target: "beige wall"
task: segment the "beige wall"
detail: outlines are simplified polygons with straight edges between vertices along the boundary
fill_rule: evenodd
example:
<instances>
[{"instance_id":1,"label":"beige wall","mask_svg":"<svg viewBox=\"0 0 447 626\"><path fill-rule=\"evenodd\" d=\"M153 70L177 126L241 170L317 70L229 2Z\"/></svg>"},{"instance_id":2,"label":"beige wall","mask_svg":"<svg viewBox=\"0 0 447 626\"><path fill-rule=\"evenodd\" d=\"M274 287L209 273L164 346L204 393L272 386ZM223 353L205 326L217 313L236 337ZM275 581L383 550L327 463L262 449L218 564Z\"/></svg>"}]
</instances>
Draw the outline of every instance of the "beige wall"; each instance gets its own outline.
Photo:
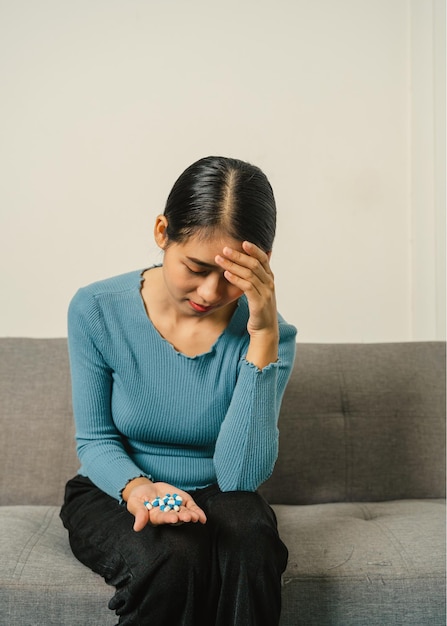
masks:
<instances>
[{"instance_id":1,"label":"beige wall","mask_svg":"<svg viewBox=\"0 0 447 626\"><path fill-rule=\"evenodd\" d=\"M212 153L240 157L260 165L272 180L279 208L279 230L273 259L280 311L299 328L301 341L386 341L442 338L445 333L444 281L445 225L445 0L229 0L225 3L207 0L82 0L76 3L60 0L0 0L0 169L0 285L1 293L0 336L65 336L65 314L70 297L79 286L104 277L146 266L160 258L152 242L152 224L176 176L195 159Z\"/></svg>"}]
</instances>

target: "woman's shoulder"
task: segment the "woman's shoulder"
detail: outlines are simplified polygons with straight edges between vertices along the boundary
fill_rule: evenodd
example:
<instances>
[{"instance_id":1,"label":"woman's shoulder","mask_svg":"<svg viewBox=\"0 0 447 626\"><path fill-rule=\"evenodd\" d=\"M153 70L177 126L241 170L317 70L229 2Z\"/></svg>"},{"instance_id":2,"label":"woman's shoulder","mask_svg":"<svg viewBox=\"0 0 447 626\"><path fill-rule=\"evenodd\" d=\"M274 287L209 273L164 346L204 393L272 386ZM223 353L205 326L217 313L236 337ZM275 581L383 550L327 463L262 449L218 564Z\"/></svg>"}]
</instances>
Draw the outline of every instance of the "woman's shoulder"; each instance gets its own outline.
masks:
<instances>
[{"instance_id":1,"label":"woman's shoulder","mask_svg":"<svg viewBox=\"0 0 447 626\"><path fill-rule=\"evenodd\" d=\"M135 270L115 276L96 281L89 284L78 289L72 298L69 305L69 314L87 312L97 308L100 301L109 297L118 296L127 292L139 291L141 287L142 275L145 270Z\"/></svg>"},{"instance_id":2,"label":"woman's shoulder","mask_svg":"<svg viewBox=\"0 0 447 626\"><path fill-rule=\"evenodd\" d=\"M134 289L138 289L141 287L142 275L145 270L135 270L118 275L93 282L80 288L77 293L85 293L95 296L99 296L103 294L109 294L118 293Z\"/></svg>"},{"instance_id":3,"label":"woman's shoulder","mask_svg":"<svg viewBox=\"0 0 447 626\"><path fill-rule=\"evenodd\" d=\"M129 297L135 299L133 295L139 293L143 270L137 270L93 282L78 289L70 301L68 309L68 326L69 336L73 336L81 329L82 333L86 332L90 335L100 337L102 333L107 312L126 312L130 310Z\"/></svg>"}]
</instances>

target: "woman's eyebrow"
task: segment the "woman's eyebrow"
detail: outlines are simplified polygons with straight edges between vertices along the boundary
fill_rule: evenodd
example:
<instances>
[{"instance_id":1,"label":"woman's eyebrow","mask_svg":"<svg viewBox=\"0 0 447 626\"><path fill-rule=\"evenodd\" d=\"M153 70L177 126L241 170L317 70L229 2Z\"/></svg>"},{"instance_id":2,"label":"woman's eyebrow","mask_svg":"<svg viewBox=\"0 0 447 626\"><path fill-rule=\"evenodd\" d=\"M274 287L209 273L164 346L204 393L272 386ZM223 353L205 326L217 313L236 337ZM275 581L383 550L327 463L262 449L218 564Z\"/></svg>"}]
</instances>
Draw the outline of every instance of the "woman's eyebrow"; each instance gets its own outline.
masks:
<instances>
[{"instance_id":1,"label":"woman's eyebrow","mask_svg":"<svg viewBox=\"0 0 447 626\"><path fill-rule=\"evenodd\" d=\"M186 259L195 264L202 267L209 268L213 268L217 267L216 264L214 264L208 263L192 257L187 256Z\"/></svg>"}]
</instances>

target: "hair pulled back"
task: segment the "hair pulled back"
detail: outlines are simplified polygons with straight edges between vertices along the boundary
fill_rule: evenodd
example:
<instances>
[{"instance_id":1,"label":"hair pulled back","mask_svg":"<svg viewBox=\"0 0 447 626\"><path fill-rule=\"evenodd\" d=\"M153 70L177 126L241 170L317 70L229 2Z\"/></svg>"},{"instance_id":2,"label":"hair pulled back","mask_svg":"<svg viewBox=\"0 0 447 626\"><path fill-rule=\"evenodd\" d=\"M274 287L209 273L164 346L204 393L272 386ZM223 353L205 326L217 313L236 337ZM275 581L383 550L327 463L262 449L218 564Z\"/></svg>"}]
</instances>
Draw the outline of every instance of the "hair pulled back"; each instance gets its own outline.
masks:
<instances>
[{"instance_id":1,"label":"hair pulled back","mask_svg":"<svg viewBox=\"0 0 447 626\"><path fill-rule=\"evenodd\" d=\"M202 232L205 236L211 231L222 230L234 239L251 241L266 252L271 251L276 229L276 205L272 188L266 176L258 167L237 159L217 156L210 156L201 159L189 166L176 181L168 197L164 213L168 221L167 230L168 242L183 243L191 236Z\"/></svg>"}]
</instances>

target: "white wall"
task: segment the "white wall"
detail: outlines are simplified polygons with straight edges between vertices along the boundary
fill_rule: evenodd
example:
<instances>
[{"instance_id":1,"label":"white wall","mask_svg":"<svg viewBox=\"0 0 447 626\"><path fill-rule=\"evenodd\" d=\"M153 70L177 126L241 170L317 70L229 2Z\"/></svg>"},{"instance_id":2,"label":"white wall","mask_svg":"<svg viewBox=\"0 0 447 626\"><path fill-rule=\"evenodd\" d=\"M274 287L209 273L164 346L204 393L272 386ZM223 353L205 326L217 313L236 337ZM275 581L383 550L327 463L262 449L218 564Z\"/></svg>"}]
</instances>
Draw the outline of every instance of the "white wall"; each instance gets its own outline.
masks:
<instances>
[{"instance_id":1,"label":"white wall","mask_svg":"<svg viewBox=\"0 0 447 626\"><path fill-rule=\"evenodd\" d=\"M410 179L410 198L412 233L411 242L412 259L410 268L412 281L411 293L412 331L414 338L445 337L446 302L445 297L446 271L445 258L446 228L445 214L446 196L446 165L445 152L446 148L445 71L446 46L445 38L446 13L444 0L429 1L411 0L410 49L410 77L411 99L409 138L411 142Z\"/></svg>"},{"instance_id":2,"label":"white wall","mask_svg":"<svg viewBox=\"0 0 447 626\"><path fill-rule=\"evenodd\" d=\"M279 228L273 260L281 312L300 329L300 341L386 341L440 338L444 336L443 279L445 237L442 233L445 204L445 91L445 0L275 0L163 0L0 0L0 237L1 291L0 336L64 336L67 302L78 287L97 279L145 266L160 258L152 241L152 224L178 174L196 158L215 153L247 159L262 167L273 183L279 208Z\"/></svg>"}]
</instances>

